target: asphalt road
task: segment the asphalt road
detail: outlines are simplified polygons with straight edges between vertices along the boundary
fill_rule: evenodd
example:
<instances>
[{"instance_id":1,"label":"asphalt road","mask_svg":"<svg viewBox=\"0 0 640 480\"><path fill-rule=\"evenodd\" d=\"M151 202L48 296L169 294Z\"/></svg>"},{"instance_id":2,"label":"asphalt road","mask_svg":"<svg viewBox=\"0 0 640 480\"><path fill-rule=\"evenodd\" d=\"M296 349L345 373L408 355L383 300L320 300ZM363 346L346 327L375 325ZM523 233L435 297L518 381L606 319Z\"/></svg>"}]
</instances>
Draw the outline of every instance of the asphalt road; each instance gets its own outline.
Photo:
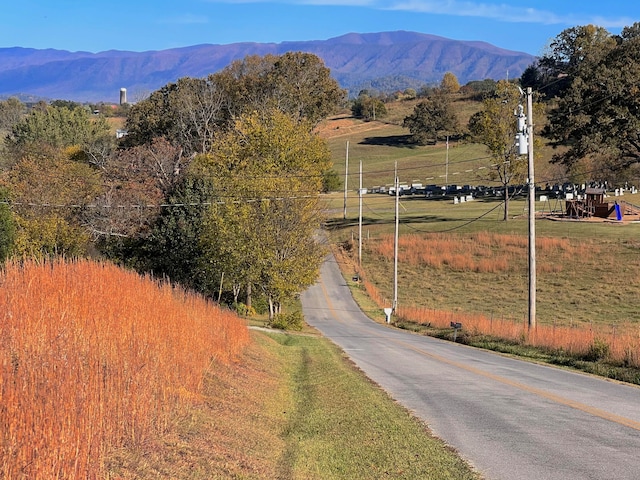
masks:
<instances>
[{"instance_id":1,"label":"asphalt road","mask_svg":"<svg viewBox=\"0 0 640 480\"><path fill-rule=\"evenodd\" d=\"M345 351L360 369L399 402L428 424L433 433L452 446L486 478L492 480L571 480L640 479L640 388L504 357L496 354L395 329L371 321L356 305L333 257L329 257L322 267L320 280L301 296L306 320Z\"/></svg>"}]
</instances>

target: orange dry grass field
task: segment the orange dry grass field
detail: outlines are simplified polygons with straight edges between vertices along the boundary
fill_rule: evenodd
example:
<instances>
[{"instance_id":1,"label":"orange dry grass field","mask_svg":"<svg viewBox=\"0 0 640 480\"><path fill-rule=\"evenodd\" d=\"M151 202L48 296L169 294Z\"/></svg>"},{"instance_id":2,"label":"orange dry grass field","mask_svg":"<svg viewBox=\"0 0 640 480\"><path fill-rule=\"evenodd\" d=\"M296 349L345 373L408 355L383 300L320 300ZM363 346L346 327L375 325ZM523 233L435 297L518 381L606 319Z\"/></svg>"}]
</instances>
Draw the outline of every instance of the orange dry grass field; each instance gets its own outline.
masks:
<instances>
[{"instance_id":1,"label":"orange dry grass field","mask_svg":"<svg viewBox=\"0 0 640 480\"><path fill-rule=\"evenodd\" d=\"M455 271L468 271L478 273L496 273L512 270L514 266L522 262L523 252L527 247L528 238L523 236L479 232L452 241L451 235L444 234L414 235L404 235L399 238L399 254L398 261L406 264L439 268L445 267ZM541 255L552 251L561 260L580 255L589 249L586 245L572 245L567 239L546 237L541 237L535 242ZM371 251L388 259L392 259L394 255L394 237L390 235L383 235L379 242L371 243ZM558 272L562 270L562 261L543 263L538 269L548 272ZM500 255L495 254L499 251Z\"/></svg>"},{"instance_id":2,"label":"orange dry grass field","mask_svg":"<svg viewBox=\"0 0 640 480\"><path fill-rule=\"evenodd\" d=\"M168 430L181 408L200 402L204 375L217 364L226 364L238 356L250 340L246 324L233 314L220 310L200 297L121 269L113 265L82 260L73 262L57 261L50 263L9 263L0 275L0 314L2 321L0 342L0 478L102 478L105 454L117 448L141 445Z\"/></svg>"}]
</instances>

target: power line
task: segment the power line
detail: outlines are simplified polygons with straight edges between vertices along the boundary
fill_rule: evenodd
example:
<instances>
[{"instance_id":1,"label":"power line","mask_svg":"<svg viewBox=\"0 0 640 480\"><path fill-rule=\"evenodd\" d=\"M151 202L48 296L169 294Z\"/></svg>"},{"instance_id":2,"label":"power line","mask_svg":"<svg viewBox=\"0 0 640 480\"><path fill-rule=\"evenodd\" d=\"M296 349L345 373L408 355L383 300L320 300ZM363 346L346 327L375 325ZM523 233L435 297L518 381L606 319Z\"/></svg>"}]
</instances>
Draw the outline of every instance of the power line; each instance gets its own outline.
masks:
<instances>
[{"instance_id":1,"label":"power line","mask_svg":"<svg viewBox=\"0 0 640 480\"><path fill-rule=\"evenodd\" d=\"M162 208L185 207L206 207L216 205L266 202L267 201L273 201L321 199L320 195L283 196L279 196L255 198L237 198L234 200L216 200L201 202L166 203L150 204L104 204L92 203L84 204L74 203L66 204L42 202L43 203L31 202L25 202L2 200L0 204L11 206L28 207L55 208L90 209L126 209L130 208L137 209L151 209Z\"/></svg>"}]
</instances>

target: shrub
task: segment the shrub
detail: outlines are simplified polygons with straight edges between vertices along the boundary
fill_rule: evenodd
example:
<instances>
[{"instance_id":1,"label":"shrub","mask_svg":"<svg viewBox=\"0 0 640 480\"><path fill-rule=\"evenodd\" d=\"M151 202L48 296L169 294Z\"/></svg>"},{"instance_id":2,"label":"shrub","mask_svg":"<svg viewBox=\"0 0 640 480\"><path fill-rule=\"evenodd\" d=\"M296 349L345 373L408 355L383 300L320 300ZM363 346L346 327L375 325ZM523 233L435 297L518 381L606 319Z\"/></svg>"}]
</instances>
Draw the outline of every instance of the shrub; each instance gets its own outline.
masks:
<instances>
[{"instance_id":1,"label":"shrub","mask_svg":"<svg viewBox=\"0 0 640 480\"><path fill-rule=\"evenodd\" d=\"M304 317L300 311L297 311L286 314L278 314L270 321L269 325L273 328L284 330L293 330L298 331L302 330L304 323Z\"/></svg>"},{"instance_id":2,"label":"shrub","mask_svg":"<svg viewBox=\"0 0 640 480\"><path fill-rule=\"evenodd\" d=\"M253 307L249 307L243 303L234 303L232 306L234 311L240 316L244 317L249 316L255 315L256 311Z\"/></svg>"},{"instance_id":3,"label":"shrub","mask_svg":"<svg viewBox=\"0 0 640 480\"><path fill-rule=\"evenodd\" d=\"M254 298L252 302L252 306L255 311L258 315L263 315L267 313L269 309L268 299L263 295L259 295Z\"/></svg>"},{"instance_id":4,"label":"shrub","mask_svg":"<svg viewBox=\"0 0 640 480\"><path fill-rule=\"evenodd\" d=\"M610 351L610 347L608 343L604 340L600 338L595 338L593 342L590 346L585 356L585 360L590 361L596 361L606 359L609 355Z\"/></svg>"}]
</instances>

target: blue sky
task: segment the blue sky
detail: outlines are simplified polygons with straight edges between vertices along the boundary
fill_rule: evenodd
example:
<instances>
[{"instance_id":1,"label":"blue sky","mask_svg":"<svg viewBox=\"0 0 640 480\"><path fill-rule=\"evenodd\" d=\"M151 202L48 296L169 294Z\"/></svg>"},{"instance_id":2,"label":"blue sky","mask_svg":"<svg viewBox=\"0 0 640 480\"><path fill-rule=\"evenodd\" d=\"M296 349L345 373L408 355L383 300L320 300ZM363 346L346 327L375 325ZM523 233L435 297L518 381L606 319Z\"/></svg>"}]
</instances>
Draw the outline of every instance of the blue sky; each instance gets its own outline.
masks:
<instances>
[{"instance_id":1,"label":"blue sky","mask_svg":"<svg viewBox=\"0 0 640 480\"><path fill-rule=\"evenodd\" d=\"M148 51L202 44L227 44L241 42L279 43L284 41L323 40L349 33L369 33L402 30L438 35L452 39L485 41L499 47L539 55L548 41L563 30L576 25L597 24L616 34L623 27L640 21L640 2L633 0L534 1L476 0L239 0L54 0L7 0L0 14L0 47L54 48L63 50L96 52L110 50Z\"/></svg>"}]
</instances>

